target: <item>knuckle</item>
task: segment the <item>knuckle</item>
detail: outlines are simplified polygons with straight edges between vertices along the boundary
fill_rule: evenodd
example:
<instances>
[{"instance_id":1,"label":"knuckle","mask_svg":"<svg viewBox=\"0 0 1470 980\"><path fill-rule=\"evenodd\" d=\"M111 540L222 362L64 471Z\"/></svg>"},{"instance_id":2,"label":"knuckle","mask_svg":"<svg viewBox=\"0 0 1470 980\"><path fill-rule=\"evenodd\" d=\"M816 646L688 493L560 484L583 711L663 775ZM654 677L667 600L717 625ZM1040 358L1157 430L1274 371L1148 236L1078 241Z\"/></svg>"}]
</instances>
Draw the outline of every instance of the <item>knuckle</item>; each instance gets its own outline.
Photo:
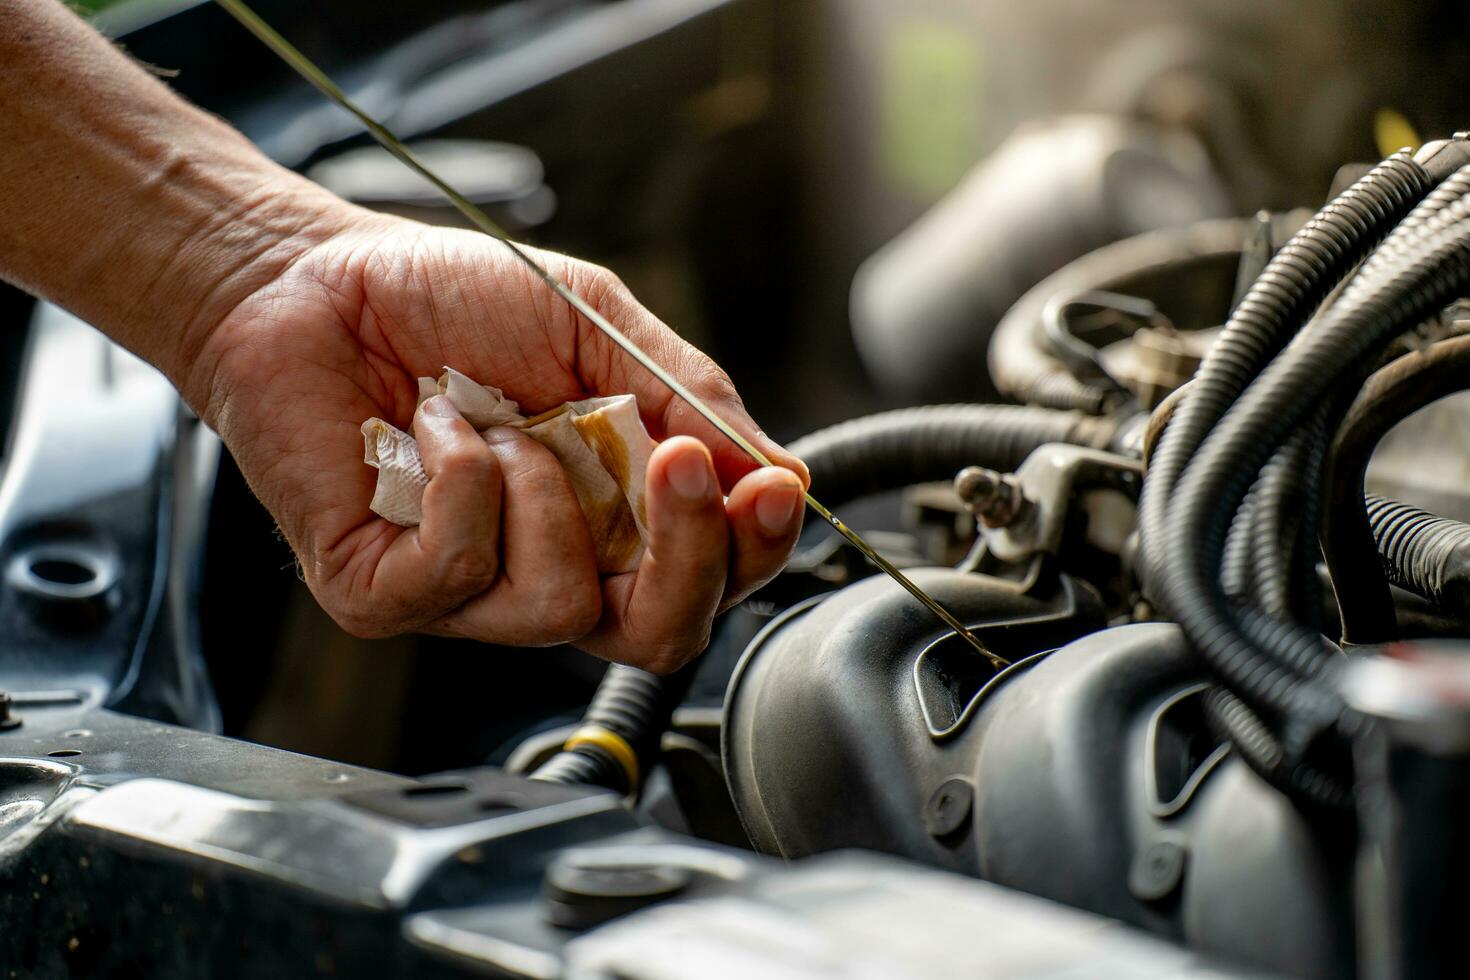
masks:
<instances>
[{"instance_id":1,"label":"knuckle","mask_svg":"<svg viewBox=\"0 0 1470 980\"><path fill-rule=\"evenodd\" d=\"M476 440L472 444L455 450L446 455L440 461L434 476L452 482L487 483L494 479L498 471L498 465L494 453L484 444Z\"/></svg>"},{"instance_id":2,"label":"knuckle","mask_svg":"<svg viewBox=\"0 0 1470 980\"><path fill-rule=\"evenodd\" d=\"M508 479L513 479L517 488L533 499L544 501L558 499L575 500L567 473L555 455L547 448L526 437L526 445L521 448L521 453L515 472L508 474Z\"/></svg>"},{"instance_id":3,"label":"knuckle","mask_svg":"<svg viewBox=\"0 0 1470 980\"><path fill-rule=\"evenodd\" d=\"M594 586L585 591L575 600L567 604L568 610L563 624L572 638L579 638L586 635L596 628L602 618L601 597L600 589Z\"/></svg>"},{"instance_id":4,"label":"knuckle","mask_svg":"<svg viewBox=\"0 0 1470 980\"><path fill-rule=\"evenodd\" d=\"M697 651L691 651L680 648L661 648L650 653L638 666L645 671L661 676L672 674L694 657Z\"/></svg>"},{"instance_id":5,"label":"knuckle","mask_svg":"<svg viewBox=\"0 0 1470 980\"><path fill-rule=\"evenodd\" d=\"M355 638L368 640L383 639L395 635L399 632L379 616L370 615L361 610L352 609L348 610L330 610L331 616L341 629Z\"/></svg>"},{"instance_id":6,"label":"knuckle","mask_svg":"<svg viewBox=\"0 0 1470 980\"><path fill-rule=\"evenodd\" d=\"M475 594L488 588L498 576L499 570L498 555L490 548L465 546L446 556L441 560L440 569L444 587L452 592L466 594Z\"/></svg>"},{"instance_id":7,"label":"knuckle","mask_svg":"<svg viewBox=\"0 0 1470 980\"><path fill-rule=\"evenodd\" d=\"M558 562L542 568L539 573L525 579L517 591L516 604L542 644L551 644L570 642L584 637L599 624L602 613L600 580L592 563L572 559Z\"/></svg>"},{"instance_id":8,"label":"knuckle","mask_svg":"<svg viewBox=\"0 0 1470 980\"><path fill-rule=\"evenodd\" d=\"M569 590L542 588L531 601L534 620L538 631L548 643L563 643L573 641L585 636L595 628L601 617L600 593L596 590Z\"/></svg>"},{"instance_id":9,"label":"knuckle","mask_svg":"<svg viewBox=\"0 0 1470 980\"><path fill-rule=\"evenodd\" d=\"M524 433L514 431L514 435L500 436L493 446L488 445L495 466L508 491L514 491L526 500L533 500L542 504L556 500L575 500L567 473L554 453Z\"/></svg>"},{"instance_id":10,"label":"knuckle","mask_svg":"<svg viewBox=\"0 0 1470 980\"><path fill-rule=\"evenodd\" d=\"M664 639L643 645L643 654L639 666L648 672L660 675L670 674L687 664L709 645L711 633L708 624L701 631L682 637Z\"/></svg>"},{"instance_id":11,"label":"knuckle","mask_svg":"<svg viewBox=\"0 0 1470 980\"><path fill-rule=\"evenodd\" d=\"M594 307L605 311L609 304L625 302L632 295L622 279L610 269L598 264L581 260L570 260L564 271L564 277L571 287L582 294Z\"/></svg>"},{"instance_id":12,"label":"knuckle","mask_svg":"<svg viewBox=\"0 0 1470 980\"><path fill-rule=\"evenodd\" d=\"M707 355L691 347L688 355L689 361L687 372L693 387L705 393L712 398L738 401L738 394L733 382L727 373Z\"/></svg>"},{"instance_id":13,"label":"knuckle","mask_svg":"<svg viewBox=\"0 0 1470 980\"><path fill-rule=\"evenodd\" d=\"M597 625L600 618L600 609L593 605L582 605L570 608L556 623L558 642L569 643L588 635Z\"/></svg>"},{"instance_id":14,"label":"knuckle","mask_svg":"<svg viewBox=\"0 0 1470 980\"><path fill-rule=\"evenodd\" d=\"M589 288L601 298L606 299L622 297L629 292L627 287L621 278L611 270L601 265L590 264L585 272Z\"/></svg>"},{"instance_id":15,"label":"knuckle","mask_svg":"<svg viewBox=\"0 0 1470 980\"><path fill-rule=\"evenodd\" d=\"M672 674L682 665L682 661L676 662L670 659L654 658L637 665L641 669L659 676L666 676Z\"/></svg>"}]
</instances>

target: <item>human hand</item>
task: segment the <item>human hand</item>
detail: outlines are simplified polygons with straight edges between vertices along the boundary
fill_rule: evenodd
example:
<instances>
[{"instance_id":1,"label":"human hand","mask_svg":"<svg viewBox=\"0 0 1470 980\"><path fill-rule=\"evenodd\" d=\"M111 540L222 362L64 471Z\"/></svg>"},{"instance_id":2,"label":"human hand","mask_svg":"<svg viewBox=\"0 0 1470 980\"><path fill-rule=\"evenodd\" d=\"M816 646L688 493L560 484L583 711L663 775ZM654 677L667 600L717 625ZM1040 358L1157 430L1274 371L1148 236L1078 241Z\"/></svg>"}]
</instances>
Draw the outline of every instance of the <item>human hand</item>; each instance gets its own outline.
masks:
<instances>
[{"instance_id":1,"label":"human hand","mask_svg":"<svg viewBox=\"0 0 1470 980\"><path fill-rule=\"evenodd\" d=\"M481 235L426 227L353 207L273 163L220 120L189 106L60 4L0 0L0 145L0 278L62 304L167 373L187 399L220 434L297 553L309 587L337 621L361 636L424 629L516 645L571 641L600 656L658 670L673 669L704 645L713 615L772 576L786 559L799 527L802 465L760 436L723 373L649 314L604 270L559 256L537 255L784 468L760 470L566 306L500 245ZM427 402L414 427L430 477L419 528L401 529L369 512L375 473L361 462L358 425L374 415L405 429L414 418L417 375L437 375L446 364L500 388L530 413L587 395L634 393L650 434L665 441L652 456L647 483L652 542L637 573L598 580L590 537L567 481L547 450L505 429L481 440L441 402Z\"/></svg>"},{"instance_id":2,"label":"human hand","mask_svg":"<svg viewBox=\"0 0 1470 980\"><path fill-rule=\"evenodd\" d=\"M713 617L769 580L786 563L800 528L806 469L757 430L723 371L653 317L607 270L563 256L530 250L779 465L758 470L748 457L570 308L501 246L483 235L428 226L350 209L339 230L319 238L227 312L194 347L199 353L178 376L186 395L221 435L299 557L306 582L326 610L348 631L367 637L419 630L514 645L572 643L598 656L664 673L681 665L706 646ZM482 439L442 396L415 407L418 377L437 375L445 364L501 389L529 415L580 397L630 392L657 447L647 473L649 547L637 571L599 579L590 535L570 485L550 452L514 429L491 429ZM375 472L362 463L358 426L372 415L414 430L429 478L420 527L404 529L370 513Z\"/></svg>"}]
</instances>

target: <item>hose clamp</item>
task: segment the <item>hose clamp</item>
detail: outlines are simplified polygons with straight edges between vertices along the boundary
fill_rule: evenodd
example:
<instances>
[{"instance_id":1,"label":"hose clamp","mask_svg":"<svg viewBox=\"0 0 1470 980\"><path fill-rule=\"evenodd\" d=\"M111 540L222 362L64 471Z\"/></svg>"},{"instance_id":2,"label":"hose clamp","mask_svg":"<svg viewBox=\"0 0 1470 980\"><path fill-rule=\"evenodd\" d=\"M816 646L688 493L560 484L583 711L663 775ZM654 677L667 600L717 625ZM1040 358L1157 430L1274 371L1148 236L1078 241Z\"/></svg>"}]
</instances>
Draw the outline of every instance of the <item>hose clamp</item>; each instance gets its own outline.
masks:
<instances>
[{"instance_id":1,"label":"hose clamp","mask_svg":"<svg viewBox=\"0 0 1470 980\"><path fill-rule=\"evenodd\" d=\"M627 777L630 791L636 789L639 784L640 767L636 753L627 740L612 730L598 726L584 726L573 733L563 745L563 751L569 751L579 746L590 746L600 748L620 765Z\"/></svg>"}]
</instances>

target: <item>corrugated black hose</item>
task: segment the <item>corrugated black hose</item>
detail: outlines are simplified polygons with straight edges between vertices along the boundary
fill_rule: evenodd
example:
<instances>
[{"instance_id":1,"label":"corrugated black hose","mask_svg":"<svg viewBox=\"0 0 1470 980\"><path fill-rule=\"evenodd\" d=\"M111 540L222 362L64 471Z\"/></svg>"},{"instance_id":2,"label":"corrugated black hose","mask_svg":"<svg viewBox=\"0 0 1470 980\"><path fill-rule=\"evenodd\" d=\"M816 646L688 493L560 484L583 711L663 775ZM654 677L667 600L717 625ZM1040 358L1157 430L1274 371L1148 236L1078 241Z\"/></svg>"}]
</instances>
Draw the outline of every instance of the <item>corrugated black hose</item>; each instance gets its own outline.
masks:
<instances>
[{"instance_id":1,"label":"corrugated black hose","mask_svg":"<svg viewBox=\"0 0 1470 980\"><path fill-rule=\"evenodd\" d=\"M604 786L624 792L634 792L656 757L660 743L674 711L687 691L695 672L690 665L670 675L656 675L627 665L610 665L583 716L581 726L568 741L566 747L537 768L530 778L546 781Z\"/></svg>"},{"instance_id":2,"label":"corrugated black hose","mask_svg":"<svg viewBox=\"0 0 1470 980\"><path fill-rule=\"evenodd\" d=\"M1014 470L1035 448L1048 443L1065 443L1107 449L1118 429L1116 420L1029 406L956 404L901 409L854 419L804 436L787 447L807 464L811 473L813 491L832 507L863 496L920 482L951 479L960 469L975 464L1002 471Z\"/></svg>"},{"instance_id":3,"label":"corrugated black hose","mask_svg":"<svg viewBox=\"0 0 1470 980\"><path fill-rule=\"evenodd\" d=\"M1260 513L1280 514L1295 469L1319 479L1321 448L1318 444L1299 465L1287 465L1295 454L1278 455L1284 442L1307 445L1295 431L1308 411L1322 411L1325 384L1342 381L1342 373L1382 339L1344 349L1339 370L1328 372L1332 360L1314 362L1312 381L1325 379L1323 386L1300 386L1291 393L1295 413L1280 420L1273 433L1245 447L1214 430L1235 402L1259 374L1344 274L1361 260L1401 217L1400 227L1363 271L1388 270L1376 296L1355 282L1357 297L1347 294L1324 317L1351 307L1354 297L1390 320L1410 302L1392 298L1393 276L1429 268L1453 254L1453 243L1420 233L1448 223L1438 212L1452 206L1464 189L1451 179L1406 219L1405 214L1437 181L1401 153L1385 162L1326 207L1273 260L1242 301L1152 454L1145 488L1142 519L1147 585L1179 622L1225 685L1235 710L1214 712L1239 744L1260 746L1259 731L1271 732L1255 705L1282 721L1291 738L1280 754L1254 752L1255 761L1280 768L1271 778L1301 795L1325 800L1340 798L1342 787L1301 762L1303 734L1314 728L1292 714L1329 714L1336 710L1329 695L1313 706L1306 681L1324 664L1321 635L1231 602L1213 577L1226 557L1226 578L1239 595L1253 556L1264 562L1284 541L1280 520ZM1212 449L1218 462L1211 482L1196 478L1200 462ZM1275 456L1282 463L1263 489L1259 471ZM1303 532L1316 524L1313 517L1299 524L1297 552L1306 552ZM1280 595L1279 579L1268 579L1267 589ZM1260 498L1273 495L1279 498L1266 508ZM1279 360L1293 363L1295 346ZM1240 513L1250 493L1250 515ZM1227 557L1227 534L1235 539ZM1211 513L1209 494L1218 507Z\"/></svg>"},{"instance_id":4,"label":"corrugated black hose","mask_svg":"<svg viewBox=\"0 0 1470 980\"><path fill-rule=\"evenodd\" d=\"M1280 742L1270 728L1245 704L1224 688L1217 686L1206 692L1204 704L1206 720L1216 737L1228 739L1249 767L1268 782L1288 794L1330 809L1341 809L1351 802L1350 792L1342 782L1312 767L1299 764L1294 768L1294 778L1286 780L1285 756Z\"/></svg>"},{"instance_id":5,"label":"corrugated black hose","mask_svg":"<svg viewBox=\"0 0 1470 980\"><path fill-rule=\"evenodd\" d=\"M1298 625L1233 608L1215 578L1229 528L1261 468L1348 378L1359 379L1364 366L1396 336L1415 325L1470 287L1470 201L1462 197L1470 188L1469 169L1451 177L1368 259L1337 301L1249 386L1200 447L1172 493L1162 555L1161 582L1166 606L1228 689L1254 711L1278 718L1295 739L1284 742L1285 765L1294 767L1291 782L1303 791L1309 775L1299 760L1308 740L1341 717L1341 699L1331 684L1315 683L1325 663L1321 635Z\"/></svg>"},{"instance_id":6,"label":"corrugated black hose","mask_svg":"<svg viewBox=\"0 0 1470 980\"><path fill-rule=\"evenodd\" d=\"M1461 615L1470 615L1470 524L1440 517L1401 502L1370 494L1367 498L1367 514L1386 577L1391 583L1419 594L1447 611Z\"/></svg>"},{"instance_id":7,"label":"corrugated black hose","mask_svg":"<svg viewBox=\"0 0 1470 980\"><path fill-rule=\"evenodd\" d=\"M1151 590L1161 598L1167 587L1166 578L1152 574L1161 567L1173 492L1184 467L1230 405L1332 289L1429 190L1433 182L1425 170L1402 153L1389 158L1320 211L1273 258L1237 306L1182 402L1178 404L1151 458L1144 489L1140 517L1144 551L1144 573Z\"/></svg>"},{"instance_id":8,"label":"corrugated black hose","mask_svg":"<svg viewBox=\"0 0 1470 980\"><path fill-rule=\"evenodd\" d=\"M1316 572L1318 519L1320 512L1320 484L1328 445L1327 422L1334 406L1323 405L1309 424L1297 432L1266 466L1254 491L1248 547L1250 576L1258 604L1267 615L1281 620L1294 619L1316 630L1320 616L1320 601Z\"/></svg>"},{"instance_id":9,"label":"corrugated black hose","mask_svg":"<svg viewBox=\"0 0 1470 980\"><path fill-rule=\"evenodd\" d=\"M1332 393L1332 388L1392 338L1456 296L1470 280L1470 234L1463 222L1470 205L1461 198L1422 220L1395 231L1360 271L1341 298L1249 387L1200 448L1174 491L1165 550L1167 607L1196 642L1196 647L1242 700L1285 714L1331 709L1335 695L1304 687L1300 680L1314 676L1322 665L1320 636L1289 623L1269 625L1264 634L1247 638L1224 602L1215 577L1230 522L1263 465ZM1470 189L1470 172L1450 179L1460 194ZM1261 647L1274 657L1265 661L1259 654Z\"/></svg>"},{"instance_id":10,"label":"corrugated black hose","mask_svg":"<svg viewBox=\"0 0 1470 980\"><path fill-rule=\"evenodd\" d=\"M1249 493L1238 511L1227 535L1226 545L1222 557L1220 574L1222 589L1227 596L1242 602L1249 601L1251 594L1251 565L1252 523L1259 496L1259 482Z\"/></svg>"},{"instance_id":11,"label":"corrugated black hose","mask_svg":"<svg viewBox=\"0 0 1470 980\"><path fill-rule=\"evenodd\" d=\"M1366 510L1364 488L1366 472L1377 444L1400 420L1446 395L1470 387L1470 336L1455 336L1402 356L1376 371L1354 400L1333 440L1322 532L1323 549L1337 600L1344 643L1373 644L1389 641L1399 636L1396 607L1387 579L1376 571L1382 565L1374 532Z\"/></svg>"},{"instance_id":12,"label":"corrugated black hose","mask_svg":"<svg viewBox=\"0 0 1470 980\"><path fill-rule=\"evenodd\" d=\"M1433 186L1428 173L1401 152L1390 157L1323 208L1277 252L1237 306L1191 384L1189 394L1175 406L1169 424L1151 456L1141 502L1140 520L1146 576L1163 546L1172 490L1189 459L1230 405L1332 289Z\"/></svg>"}]
</instances>

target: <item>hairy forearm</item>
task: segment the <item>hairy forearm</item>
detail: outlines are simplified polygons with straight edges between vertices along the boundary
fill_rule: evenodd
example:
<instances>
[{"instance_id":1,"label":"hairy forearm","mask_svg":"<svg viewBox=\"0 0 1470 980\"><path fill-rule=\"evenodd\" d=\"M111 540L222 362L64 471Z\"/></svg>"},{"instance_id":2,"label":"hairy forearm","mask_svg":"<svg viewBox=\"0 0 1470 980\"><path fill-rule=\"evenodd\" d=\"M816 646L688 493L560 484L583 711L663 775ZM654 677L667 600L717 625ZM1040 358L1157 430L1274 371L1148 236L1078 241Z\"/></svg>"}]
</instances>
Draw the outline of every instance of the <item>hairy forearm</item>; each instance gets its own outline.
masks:
<instances>
[{"instance_id":1,"label":"hairy forearm","mask_svg":"<svg viewBox=\"0 0 1470 980\"><path fill-rule=\"evenodd\" d=\"M347 206L314 185L271 163L231 127L184 102L55 0L0 0L0 276L75 312L180 380L213 324L351 213Z\"/></svg>"}]
</instances>

